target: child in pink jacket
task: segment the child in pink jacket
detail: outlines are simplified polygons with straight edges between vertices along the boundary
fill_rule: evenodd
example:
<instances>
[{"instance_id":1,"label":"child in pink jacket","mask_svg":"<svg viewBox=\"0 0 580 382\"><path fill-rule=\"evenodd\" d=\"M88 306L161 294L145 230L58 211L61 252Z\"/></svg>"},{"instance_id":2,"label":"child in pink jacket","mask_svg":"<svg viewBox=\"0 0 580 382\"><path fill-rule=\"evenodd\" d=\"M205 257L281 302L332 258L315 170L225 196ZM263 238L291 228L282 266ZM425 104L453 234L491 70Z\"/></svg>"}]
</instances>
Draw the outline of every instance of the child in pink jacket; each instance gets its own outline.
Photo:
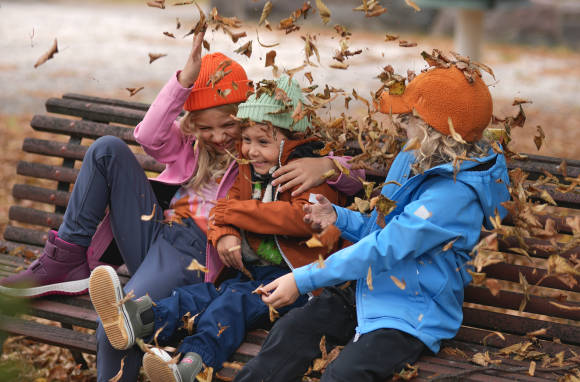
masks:
<instances>
[{"instance_id":1,"label":"child in pink jacket","mask_svg":"<svg viewBox=\"0 0 580 382\"><path fill-rule=\"evenodd\" d=\"M207 244L206 234L209 212L219 198L225 197L238 172L236 162L232 159L240 134L240 127L235 117L238 103L243 102L252 88L244 70L238 63L218 52L201 57L202 32L194 38L192 50L183 69L173 76L156 97L143 120L134 130L135 137L147 153L167 167L156 179L150 182L128 146L119 138L108 136L96 140L87 151L59 231L51 231L42 254L28 269L14 276L0 280L0 293L29 297L35 297L52 294L82 294L87 292L90 269L102 262L117 264L125 263L132 276L125 289L139 295L149 294L154 299L166 297L176 287L204 281L212 282L223 267L214 248ZM138 350L121 351L113 350L100 325L97 330L98 352L97 360L98 380L107 381L117 373L124 356L123 380L136 380L142 356ZM303 162L293 163L293 167L280 169L277 174L287 189L301 183L299 193L321 182L321 175L335 166L329 158L304 158ZM359 189L358 174L350 177L342 176L328 182L338 185L341 191L351 195ZM186 269L193 259L210 269L205 279ZM177 122L183 109L188 112ZM143 215L153 216L143 219Z\"/></svg>"}]
</instances>

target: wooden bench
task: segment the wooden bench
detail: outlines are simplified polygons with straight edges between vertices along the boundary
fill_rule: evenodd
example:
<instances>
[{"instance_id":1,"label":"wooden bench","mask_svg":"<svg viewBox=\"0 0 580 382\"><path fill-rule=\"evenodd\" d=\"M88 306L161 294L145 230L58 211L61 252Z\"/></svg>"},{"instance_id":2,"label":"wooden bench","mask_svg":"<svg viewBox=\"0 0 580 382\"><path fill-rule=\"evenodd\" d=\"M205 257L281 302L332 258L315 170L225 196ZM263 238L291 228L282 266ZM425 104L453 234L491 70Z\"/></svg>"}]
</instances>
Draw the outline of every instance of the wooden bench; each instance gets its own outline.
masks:
<instances>
[{"instance_id":1,"label":"wooden bench","mask_svg":"<svg viewBox=\"0 0 580 382\"><path fill-rule=\"evenodd\" d=\"M501 291L495 297L486 286L471 285L466 289L463 325L455 339L444 343L442 352L435 356L425 354L416 364L420 373L414 380L431 380L452 374L458 380L484 381L492 376L496 381L520 380L533 381L552 380L570 367L566 364L555 371L537 371L533 377L525 373L531 361L524 357L532 349L554 355L563 351L566 359L580 352L580 288L578 284L567 286L553 277L545 279L540 286L532 286L547 273L545 262L550 254L546 249L553 244L563 247L572 240L572 229L566 222L566 218L580 216L580 188L562 194L553 186L543 186L557 203L559 207L548 207L541 219L553 218L560 233L552 244L549 240L526 239L531 248L529 260L517 250L518 244L513 238L500 238L498 251L504 254L506 262L484 268L488 278L502 281ZM22 150L33 155L35 161L20 161L17 167L20 183L13 186L13 196L17 202L9 211L10 224L6 228L0 244L0 277L11 274L25 267L40 252L49 228L55 229L59 226L78 172L78 163L82 160L90 141L104 135L116 135L135 148L139 162L152 175L161 171L163 166L144 154L133 139L132 128L144 117L147 104L65 93L61 98L51 98L46 103L47 112L60 115L35 115L30 124L35 131L60 135L66 140L55 140L52 134L45 139L25 138ZM37 341L69 348L77 362L87 366L81 353L96 353L95 335L79 328L95 329L97 318L87 295L75 297L53 296L30 301L29 313L24 317L0 316L0 329L9 335L22 335ZM509 168L520 167L529 174L530 183L544 175L546 171L563 179L558 169L562 159L531 155L527 160L509 161ZM474 354L488 352L494 360L499 358L493 354L502 348L530 341L532 346L525 351L520 349L520 360L503 357L500 365L485 368L469 361ZM244 363L257 353L266 334L263 330L251 333L232 359ZM526 309L521 314L517 309L526 296L519 285L521 273L530 285ZM574 178L580 176L580 160L567 160L567 175ZM229 366L220 371L219 377L228 381L235 373L237 368ZM567 259L580 254L577 246L558 254ZM59 326L51 326L35 321L31 317L47 318ZM525 334L544 328L546 332L530 340ZM554 305L554 300L570 307L566 310ZM536 356L539 370L541 362L539 352ZM128 275L120 271L122 279L126 280ZM562 301L562 294L568 295L568 301ZM512 224L509 216L503 224ZM37 207L30 207L32 201Z\"/></svg>"}]
</instances>

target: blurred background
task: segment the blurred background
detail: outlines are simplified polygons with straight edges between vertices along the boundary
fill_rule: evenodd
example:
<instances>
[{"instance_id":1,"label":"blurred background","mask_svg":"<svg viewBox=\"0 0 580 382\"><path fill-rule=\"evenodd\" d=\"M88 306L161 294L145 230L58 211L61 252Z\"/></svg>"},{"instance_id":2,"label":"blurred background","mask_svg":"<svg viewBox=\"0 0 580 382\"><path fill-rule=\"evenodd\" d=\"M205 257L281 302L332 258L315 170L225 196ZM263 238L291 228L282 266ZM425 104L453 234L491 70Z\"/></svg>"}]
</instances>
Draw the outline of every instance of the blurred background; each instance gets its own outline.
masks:
<instances>
[{"instance_id":1,"label":"blurred background","mask_svg":"<svg viewBox=\"0 0 580 382\"><path fill-rule=\"evenodd\" d=\"M305 1L272 0L272 10L267 18L272 30L258 24L266 0L201 0L197 3L207 13L215 6L221 16L238 16L243 25L233 33L245 31L247 35L235 42L221 31L208 31L206 38L211 51L220 51L240 62L253 80L275 77L273 67L265 67L266 52L276 50L275 64L280 72L302 66L305 60L304 37L310 35L319 52L320 60L314 55L309 60L316 66L308 66L294 76L305 87L311 85L303 73L311 71L314 85L335 87L350 93L354 90L366 99L382 85L377 76L385 65L392 65L396 72L406 76L408 68L418 73L427 66L420 53L434 49L453 50L481 61L493 69L496 78L483 73L494 99L494 115L501 117L517 114L518 109L512 105L514 98L531 100L523 106L527 117L526 126L513 132L514 142L512 149L520 152L580 159L580 13L580 0L384 0L377 2L387 10L373 18L353 9L363 4L361 0L323 0L330 11L330 21L324 25L313 0L306 19L300 18L295 24L300 28L288 34L277 26ZM44 114L45 99L71 92L150 103L164 84L185 62L191 46L192 36L184 38L200 18L196 6L187 0L166 0L163 8L148 6L146 0L44 0L2 0L0 6L0 164L0 232L7 223L9 206L14 203L10 191L17 180L16 163L26 157L21 148L24 137L36 137L29 123L34 114ZM0 364L0 372L24 355L35 366L15 364L15 380L62 380L89 381L94 379L93 370L72 379L74 364L67 350L23 342L17 338L6 342ZM333 57L340 48L341 38L334 28L339 23L351 33L347 41L349 51L361 50L360 54L347 58L348 70L332 68ZM57 38L58 54L35 69L34 64L51 46ZM539 125L547 137L539 151L533 143ZM252 40L252 53L249 58L234 51ZM348 112L355 113L366 109L362 103L353 101ZM343 111L344 107L333 105L322 113L335 114ZM149 53L166 55L150 63ZM386 41L386 34L400 36L394 41ZM141 88L133 97L126 88ZM406 40L409 47L399 47L399 40Z\"/></svg>"}]
</instances>

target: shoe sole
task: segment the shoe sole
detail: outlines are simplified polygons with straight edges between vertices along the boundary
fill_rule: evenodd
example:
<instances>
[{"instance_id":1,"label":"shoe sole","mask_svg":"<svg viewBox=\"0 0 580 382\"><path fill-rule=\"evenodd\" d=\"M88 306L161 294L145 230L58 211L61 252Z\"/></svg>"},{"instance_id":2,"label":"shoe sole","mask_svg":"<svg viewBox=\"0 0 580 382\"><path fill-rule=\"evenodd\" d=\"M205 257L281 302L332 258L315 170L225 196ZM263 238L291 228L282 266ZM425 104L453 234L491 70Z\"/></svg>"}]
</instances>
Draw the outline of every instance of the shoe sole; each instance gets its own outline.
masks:
<instances>
[{"instance_id":1,"label":"shoe sole","mask_svg":"<svg viewBox=\"0 0 580 382\"><path fill-rule=\"evenodd\" d=\"M143 368L146 375L151 382L181 382L181 377L176 367L172 368L168 363L172 358L165 354L166 358L161 355L148 352L143 356Z\"/></svg>"},{"instance_id":2,"label":"shoe sole","mask_svg":"<svg viewBox=\"0 0 580 382\"><path fill-rule=\"evenodd\" d=\"M115 270L111 267L107 266L99 266L92 271L89 281L89 292L92 303L100 319L106 334L111 344L115 349L122 350L126 350L134 344L135 338L132 326L130 322L128 313L124 305L118 305L123 298L124 294Z\"/></svg>"},{"instance_id":3,"label":"shoe sole","mask_svg":"<svg viewBox=\"0 0 580 382\"><path fill-rule=\"evenodd\" d=\"M22 297L33 298L51 295L78 295L87 294L89 287L89 278L72 281L47 285L29 288L11 288L3 286L0 286L0 294L15 297Z\"/></svg>"}]
</instances>

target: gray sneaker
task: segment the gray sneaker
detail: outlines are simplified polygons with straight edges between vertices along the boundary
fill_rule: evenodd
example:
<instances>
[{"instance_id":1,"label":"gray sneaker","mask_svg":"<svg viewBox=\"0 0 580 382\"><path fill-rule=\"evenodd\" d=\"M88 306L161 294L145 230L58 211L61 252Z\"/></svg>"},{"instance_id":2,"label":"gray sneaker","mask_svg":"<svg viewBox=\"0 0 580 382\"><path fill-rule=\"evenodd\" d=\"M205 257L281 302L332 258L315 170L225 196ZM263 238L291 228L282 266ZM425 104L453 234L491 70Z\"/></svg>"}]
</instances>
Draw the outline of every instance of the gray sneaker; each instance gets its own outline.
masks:
<instances>
[{"instance_id":1,"label":"gray sneaker","mask_svg":"<svg viewBox=\"0 0 580 382\"><path fill-rule=\"evenodd\" d=\"M129 300L122 304L118 304L125 296L116 272L111 266L99 266L92 271L89 281L89 292L92 303L100 319L106 334L111 344L115 349L124 350L134 345L136 339L153 334L154 322L152 307L152 299L148 296L143 296L135 300Z\"/></svg>"},{"instance_id":2,"label":"gray sneaker","mask_svg":"<svg viewBox=\"0 0 580 382\"><path fill-rule=\"evenodd\" d=\"M150 352L146 353L143 358L143 368L146 375L151 382L195 382L197 375L202 371L203 363L200 355L194 352L190 352L185 355L179 364L171 363L172 359L170 355L162 349L156 348L152 348Z\"/></svg>"}]
</instances>

